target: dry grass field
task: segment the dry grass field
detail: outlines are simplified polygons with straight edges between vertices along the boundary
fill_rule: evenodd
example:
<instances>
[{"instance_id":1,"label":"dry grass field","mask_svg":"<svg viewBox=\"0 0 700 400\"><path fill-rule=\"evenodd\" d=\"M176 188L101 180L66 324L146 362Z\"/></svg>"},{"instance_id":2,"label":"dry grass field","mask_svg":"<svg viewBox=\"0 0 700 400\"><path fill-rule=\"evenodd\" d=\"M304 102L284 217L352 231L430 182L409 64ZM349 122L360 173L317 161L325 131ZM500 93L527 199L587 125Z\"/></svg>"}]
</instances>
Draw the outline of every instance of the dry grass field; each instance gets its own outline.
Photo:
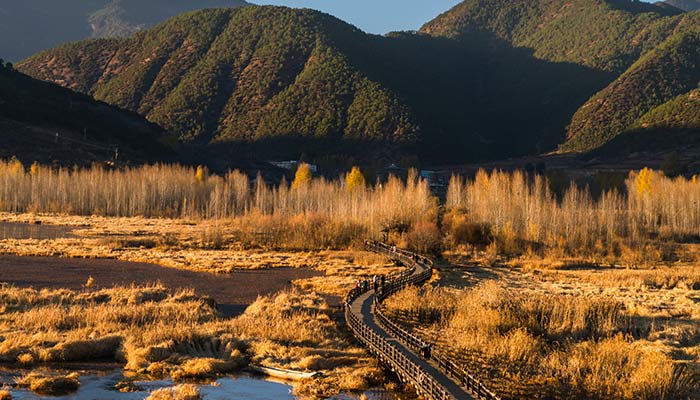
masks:
<instances>
[{"instance_id":1,"label":"dry grass field","mask_svg":"<svg viewBox=\"0 0 700 400\"><path fill-rule=\"evenodd\" d=\"M573 186L555 194L546 178L521 173L479 172L474 179L452 178L444 205L431 195L427 183L413 175L405 183L393 178L383 185L367 186L347 177L334 181L304 177L274 186L236 172L221 177L208 175L206 170L172 166L151 166L115 171L98 169L72 170L33 166L28 169L14 161L0 164L0 222L21 222L73 227L74 236L47 240L0 239L0 254L113 259L153 263L192 271L228 273L236 270L285 267L312 268L325 275L293 281L296 289L256 300L239 318L222 318L207 300L192 291L170 292L161 286L128 288L36 291L5 286L0 289L0 360L18 365L102 358L120 360L132 372L186 381L237 371L250 363L324 372L324 377L294 385L299 395L322 396L384 382L378 364L352 340L337 314L320 295L343 296L359 278L396 271L398 267L361 249L363 239L387 236L397 246L445 257L438 273L426 289L408 289L386 301L392 315L443 350L454 355L504 399L619 399L700 398L700 273L695 271L700 258L700 180L668 177L647 169L630 173L623 191L611 190L594 197L587 188ZM198 397L188 386L153 393L156 398ZM17 383L29 387L52 386L47 377L29 376ZM59 377L58 385L70 386L70 377Z\"/></svg>"},{"instance_id":2,"label":"dry grass field","mask_svg":"<svg viewBox=\"0 0 700 400\"><path fill-rule=\"evenodd\" d=\"M95 360L112 360L124 363L127 370L137 374L155 377L169 376L178 381L199 380L237 371L252 363L285 368L324 372L322 377L295 383L295 393L301 395L324 396L347 390L360 390L382 383L384 378L376 362L361 348L354 344L337 320L335 310L329 308L321 297L297 291L282 292L274 296L260 298L239 317L231 319L222 318L206 299L199 298L193 291L171 292L162 286L121 288L80 291L19 289L5 285L0 287L0 338L0 361L21 367L50 362L75 362ZM62 377L37 376L30 373L18 381L18 385L42 393L58 393L77 389L76 376Z\"/></svg>"},{"instance_id":3,"label":"dry grass field","mask_svg":"<svg viewBox=\"0 0 700 400\"><path fill-rule=\"evenodd\" d=\"M225 319L212 307L211 301L190 290L173 293L163 286L98 289L87 286L82 290L53 289L39 290L0 286L0 361L26 368L39 363L113 360L124 363L127 371L156 378L168 375L178 381L207 379L220 374L232 373L252 364L323 373L323 377L295 383L295 393L301 396L321 397L349 390L359 390L387 383L376 361L352 340L337 310L329 307L321 294L342 296L354 286L355 279L393 272L400 268L373 254L356 250L291 251L281 252L262 248L245 249L232 242L212 250L199 240L210 228L207 221L190 222L185 220L65 216L42 214L1 214L0 221L20 223L37 223L74 227L74 237L42 240L0 239L0 251L11 254L90 258L112 258L130 261L145 261L173 267L205 272L226 273L232 270L287 267L316 269L325 275L292 282L299 289L257 299L240 317ZM17 384L40 393L62 393L76 377L54 376L34 376L29 374ZM178 389L154 393L155 398L179 397ZM178 235L176 240L163 240L172 235Z\"/></svg>"},{"instance_id":4,"label":"dry grass field","mask_svg":"<svg viewBox=\"0 0 700 400\"><path fill-rule=\"evenodd\" d=\"M391 315L437 345L440 349L457 357L505 399L535 398L622 399L699 398L700 394L700 324L700 276L694 266L657 268L652 270L632 270L617 268L593 268L579 267L559 270L507 266L489 267L475 259L463 265L464 259L452 259L455 263L442 265L439 276L428 289L407 289L386 301Z\"/></svg>"},{"instance_id":5,"label":"dry grass field","mask_svg":"<svg viewBox=\"0 0 700 400\"><path fill-rule=\"evenodd\" d=\"M326 272L330 275L372 275L371 267L387 267L387 260L361 250L360 244L357 250L322 250L305 251L281 250L263 246L245 247L235 237L236 228L221 221L203 220L196 221L165 219L149 219L137 217L124 218L46 214L22 214L0 213L0 222L41 224L71 227L74 237L38 240L34 239L0 239L0 253L24 256L53 256L69 258L95 258L152 263L164 266L201 272L224 273L239 270L278 268L312 268ZM210 245L215 241L217 246Z\"/></svg>"}]
</instances>

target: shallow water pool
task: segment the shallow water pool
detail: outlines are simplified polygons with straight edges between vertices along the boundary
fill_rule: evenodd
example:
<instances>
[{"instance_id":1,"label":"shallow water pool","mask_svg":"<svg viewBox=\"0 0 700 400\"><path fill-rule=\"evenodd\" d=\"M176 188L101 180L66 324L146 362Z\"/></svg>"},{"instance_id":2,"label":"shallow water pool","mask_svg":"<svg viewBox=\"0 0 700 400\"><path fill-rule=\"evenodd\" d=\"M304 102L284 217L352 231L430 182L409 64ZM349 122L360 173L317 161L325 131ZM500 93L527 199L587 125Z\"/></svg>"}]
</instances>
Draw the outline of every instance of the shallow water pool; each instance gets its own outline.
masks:
<instances>
[{"instance_id":1,"label":"shallow water pool","mask_svg":"<svg viewBox=\"0 0 700 400\"><path fill-rule=\"evenodd\" d=\"M37 224L5 222L0 222L0 240L11 239L28 239L47 240L63 238L74 237L72 233L73 227Z\"/></svg>"},{"instance_id":2,"label":"shallow water pool","mask_svg":"<svg viewBox=\"0 0 700 400\"><path fill-rule=\"evenodd\" d=\"M124 378L123 372L120 368L108 371L82 371L79 379L81 383L80 389L75 393L65 396L41 396L25 389L10 389L14 400L52 399L57 400L143 400L154 390L175 385L171 380L143 381L135 381L134 385L137 391L124 393L116 390L114 386ZM292 387L287 383L252 375L239 375L220 378L210 383L198 384L203 400L290 400L298 399L292 393ZM372 390L359 394L342 394L331 399L336 400L357 400L364 394L368 400L396 400L397 396L382 390ZM7 370L0 373L0 385L11 385L16 377L21 375L25 372ZM43 369L44 372L52 370Z\"/></svg>"}]
</instances>

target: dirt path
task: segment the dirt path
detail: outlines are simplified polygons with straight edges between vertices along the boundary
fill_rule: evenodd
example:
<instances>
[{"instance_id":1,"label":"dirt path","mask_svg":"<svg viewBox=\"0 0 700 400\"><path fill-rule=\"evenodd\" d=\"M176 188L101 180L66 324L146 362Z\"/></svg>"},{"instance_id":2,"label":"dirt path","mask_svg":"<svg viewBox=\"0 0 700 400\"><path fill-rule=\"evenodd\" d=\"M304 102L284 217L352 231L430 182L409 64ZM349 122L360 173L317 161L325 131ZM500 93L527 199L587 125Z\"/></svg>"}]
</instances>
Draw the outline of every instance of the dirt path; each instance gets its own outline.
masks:
<instances>
[{"instance_id":1,"label":"dirt path","mask_svg":"<svg viewBox=\"0 0 700 400\"><path fill-rule=\"evenodd\" d=\"M239 314L260 295L270 294L291 287L291 280L319 276L323 273L309 269L282 268L255 270L242 270L227 274L211 274L168 268L153 264L100 259L72 259L48 257L25 257L10 255L0 255L0 282L5 282L20 287L81 289L89 276L93 276L95 287L109 287L135 284L140 285L158 282L169 288L192 288L199 294L212 297L219 305L219 309L226 315L230 316Z\"/></svg>"}]
</instances>

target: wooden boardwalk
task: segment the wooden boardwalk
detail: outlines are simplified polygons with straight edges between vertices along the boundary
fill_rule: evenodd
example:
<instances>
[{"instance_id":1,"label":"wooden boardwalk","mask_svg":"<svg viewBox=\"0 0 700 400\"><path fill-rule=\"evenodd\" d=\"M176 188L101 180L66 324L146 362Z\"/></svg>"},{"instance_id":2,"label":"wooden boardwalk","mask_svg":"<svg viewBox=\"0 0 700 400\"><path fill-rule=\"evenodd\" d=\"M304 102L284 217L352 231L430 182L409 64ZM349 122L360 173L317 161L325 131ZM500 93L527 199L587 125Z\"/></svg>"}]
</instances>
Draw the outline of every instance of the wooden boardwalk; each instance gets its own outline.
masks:
<instances>
[{"instance_id":1,"label":"wooden boardwalk","mask_svg":"<svg viewBox=\"0 0 700 400\"><path fill-rule=\"evenodd\" d=\"M351 304L350 308L351 312L358 316L360 320L387 342L395 347L409 360L420 368L425 374L429 375L443 387L445 388L449 398L461 400L474 399L471 395L455 381L445 375L439 370L434 362L426 360L404 345L397 339L393 337L383 328L379 324L374 313L375 294L374 290L370 290L359 297ZM415 379L420 383L426 378L419 376ZM422 395L428 396L427 392ZM411 384L414 382L407 382Z\"/></svg>"},{"instance_id":2,"label":"wooden boardwalk","mask_svg":"<svg viewBox=\"0 0 700 400\"><path fill-rule=\"evenodd\" d=\"M430 350L431 346L423 340L393 322L384 314L381 304L385 298L410 285L422 285L432 276L432 261L422 256L376 242L367 241L366 245L369 250L386 256L404 265L407 269L399 274L390 275L377 294L370 288L363 287L354 289L348 294L345 304L345 316L348 324L358 339L386 366L396 373L403 382L415 388L422 397L431 400L465 400L469 399L500 400L498 396L491 392L476 378L446 356Z\"/></svg>"}]
</instances>

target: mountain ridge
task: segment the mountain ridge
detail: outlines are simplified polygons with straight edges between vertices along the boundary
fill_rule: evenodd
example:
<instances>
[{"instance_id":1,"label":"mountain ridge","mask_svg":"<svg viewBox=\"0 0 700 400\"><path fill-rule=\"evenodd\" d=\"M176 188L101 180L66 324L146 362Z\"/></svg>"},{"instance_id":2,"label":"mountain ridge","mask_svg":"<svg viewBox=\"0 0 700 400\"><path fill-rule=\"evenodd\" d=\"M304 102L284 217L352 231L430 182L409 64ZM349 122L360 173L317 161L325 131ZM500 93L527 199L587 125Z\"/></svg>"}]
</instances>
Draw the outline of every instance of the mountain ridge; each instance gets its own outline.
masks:
<instances>
[{"instance_id":1,"label":"mountain ridge","mask_svg":"<svg viewBox=\"0 0 700 400\"><path fill-rule=\"evenodd\" d=\"M517 47L532 48L536 57L553 62L569 62L612 73L622 73L642 54L659 44L679 26L684 16L680 10L675 11L652 4L621 0L548 0L532 1L488 0L466 0L427 23L420 29L421 33L458 39L475 32L490 31Z\"/></svg>"},{"instance_id":2,"label":"mountain ridge","mask_svg":"<svg viewBox=\"0 0 700 400\"><path fill-rule=\"evenodd\" d=\"M666 61L674 39L697 31L700 13L688 13L667 5L654 5L624 0L546 0L513 2L504 0L467 0L425 25L419 33L398 32L382 36L368 34L332 16L317 11L265 6L197 11L183 14L124 39L95 39L68 44L34 55L16 66L35 78L54 82L139 114L177 135L186 145L216 150L224 157L298 157L377 160L417 157L424 162L442 163L496 159L553 151L590 151L624 133L653 125L656 132L673 117L676 124L694 110L686 100L664 107L664 103L687 93L696 73L681 70L694 60L693 45L677 47L678 62ZM660 92L628 91L646 81L658 84ZM669 79L653 78L660 66Z\"/></svg>"},{"instance_id":3,"label":"mountain ridge","mask_svg":"<svg viewBox=\"0 0 700 400\"><path fill-rule=\"evenodd\" d=\"M656 4L663 4L671 6L684 11L689 12L693 11L700 10L700 1L696 0L667 0Z\"/></svg>"},{"instance_id":4,"label":"mountain ridge","mask_svg":"<svg viewBox=\"0 0 700 400\"><path fill-rule=\"evenodd\" d=\"M601 146L617 136L631 130L643 129L653 125L658 128L666 125L662 123L666 118L663 105L697 88L700 77L700 64L696 54L700 51L700 32L686 32L671 37L663 44L644 56L605 89L598 93L582 106L572 119L568 140L561 148L566 151L587 151ZM677 117L674 128L679 128Z\"/></svg>"},{"instance_id":5,"label":"mountain ridge","mask_svg":"<svg viewBox=\"0 0 700 400\"><path fill-rule=\"evenodd\" d=\"M55 84L36 80L3 65L0 69L0 136L3 142L0 158L15 156L25 162L57 163L61 165L88 164L95 162L115 161L140 163L175 159L174 151L168 145L168 135L158 126L147 121L140 116L94 100L88 96L68 90Z\"/></svg>"},{"instance_id":6,"label":"mountain ridge","mask_svg":"<svg viewBox=\"0 0 700 400\"><path fill-rule=\"evenodd\" d=\"M111 37L122 37L130 35L183 12L202 8L237 7L249 5L243 0L200 0L196 3L191 0L151 0L147 1L135 0L66 0L59 2L52 0L20 0L0 4L0 46L6 59L15 62L40 51L48 49L64 43L90 38Z\"/></svg>"}]
</instances>

